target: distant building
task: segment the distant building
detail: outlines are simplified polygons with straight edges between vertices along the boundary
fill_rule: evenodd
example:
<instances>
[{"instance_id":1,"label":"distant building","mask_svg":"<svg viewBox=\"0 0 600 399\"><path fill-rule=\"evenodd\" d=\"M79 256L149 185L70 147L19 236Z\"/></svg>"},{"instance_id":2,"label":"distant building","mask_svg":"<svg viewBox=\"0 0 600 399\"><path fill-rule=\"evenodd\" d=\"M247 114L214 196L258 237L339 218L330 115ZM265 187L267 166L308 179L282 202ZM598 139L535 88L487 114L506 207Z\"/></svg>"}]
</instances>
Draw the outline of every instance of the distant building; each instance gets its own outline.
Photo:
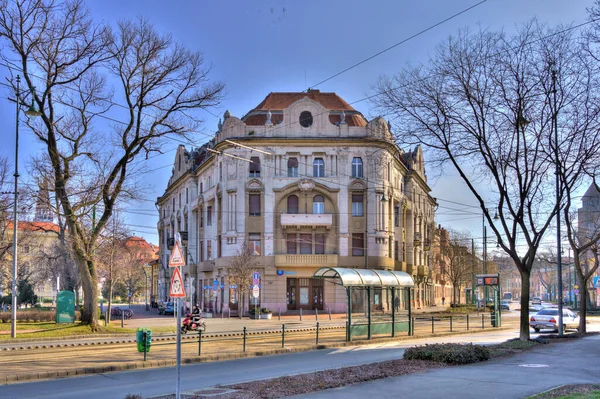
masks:
<instances>
[{"instance_id":1,"label":"distant building","mask_svg":"<svg viewBox=\"0 0 600 399\"><path fill-rule=\"evenodd\" d=\"M582 206L578 210L578 233L580 240L584 240L588 237L595 235L600 229L600 188L593 182L585 193L582 198ZM600 282L597 282L597 287L593 287L594 277L592 277L587 288L589 295L590 303L600 307ZM591 253L586 253L586 262L592 262L593 260ZM568 292L566 296L573 296L576 292ZM600 276L600 271L597 271L595 275L596 277ZM579 286L579 291L583 288ZM575 286L572 283L571 287Z\"/></svg>"},{"instance_id":2,"label":"distant building","mask_svg":"<svg viewBox=\"0 0 600 399\"><path fill-rule=\"evenodd\" d=\"M430 195L422 149L418 146L406 152L397 145L387 122L379 116L370 121L336 94L311 90L301 93L270 93L263 101L239 119L227 111L214 138L201 147L188 150L182 145L178 148L171 177L164 194L157 199L160 219L158 223L160 255L158 270L158 297L167 301L171 271L167 266L175 235L180 234L187 263L181 273L194 292L192 300L207 309L219 312L238 309L236 290L246 288L232 286L227 279L227 267L242 243L247 242L259 260L260 296L246 303L284 312L302 309L344 312L347 306L344 290L310 277L321 267L346 267L406 271L415 279L414 304L418 307L436 303L431 248L435 226L434 213L435 199ZM389 307L388 292L374 294L375 309Z\"/></svg>"}]
</instances>

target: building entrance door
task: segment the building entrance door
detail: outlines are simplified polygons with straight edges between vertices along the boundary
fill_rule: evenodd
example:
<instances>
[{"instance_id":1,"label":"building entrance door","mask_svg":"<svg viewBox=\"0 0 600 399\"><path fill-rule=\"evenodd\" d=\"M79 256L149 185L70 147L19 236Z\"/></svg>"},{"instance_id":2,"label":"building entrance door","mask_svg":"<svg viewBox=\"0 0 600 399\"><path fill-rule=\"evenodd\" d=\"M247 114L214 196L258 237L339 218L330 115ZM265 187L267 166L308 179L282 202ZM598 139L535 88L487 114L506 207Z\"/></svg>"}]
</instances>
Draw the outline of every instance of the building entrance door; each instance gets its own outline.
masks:
<instances>
[{"instance_id":1,"label":"building entrance door","mask_svg":"<svg viewBox=\"0 0 600 399\"><path fill-rule=\"evenodd\" d=\"M286 298L288 310L304 309L311 310L315 309L322 310L323 308L323 280L319 279L303 278L288 278L287 283Z\"/></svg>"}]
</instances>

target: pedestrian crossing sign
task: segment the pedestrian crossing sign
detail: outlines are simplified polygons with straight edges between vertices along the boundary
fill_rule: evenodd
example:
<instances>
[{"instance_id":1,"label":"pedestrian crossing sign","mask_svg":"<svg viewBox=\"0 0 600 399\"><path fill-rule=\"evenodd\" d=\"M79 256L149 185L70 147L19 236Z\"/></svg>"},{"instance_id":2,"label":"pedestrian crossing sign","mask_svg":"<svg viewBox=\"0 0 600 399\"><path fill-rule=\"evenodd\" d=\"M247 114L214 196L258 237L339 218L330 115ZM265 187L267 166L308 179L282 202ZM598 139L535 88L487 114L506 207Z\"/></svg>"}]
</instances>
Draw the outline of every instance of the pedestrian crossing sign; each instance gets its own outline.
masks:
<instances>
[{"instance_id":1,"label":"pedestrian crossing sign","mask_svg":"<svg viewBox=\"0 0 600 399\"><path fill-rule=\"evenodd\" d=\"M176 268L171 279L170 296L171 297L182 298L186 296L181 274L180 273L178 268Z\"/></svg>"},{"instance_id":2,"label":"pedestrian crossing sign","mask_svg":"<svg viewBox=\"0 0 600 399\"><path fill-rule=\"evenodd\" d=\"M185 266L185 261L180 247L178 242L176 241L175 241L173 249L171 253L168 266L171 267L180 267Z\"/></svg>"}]
</instances>

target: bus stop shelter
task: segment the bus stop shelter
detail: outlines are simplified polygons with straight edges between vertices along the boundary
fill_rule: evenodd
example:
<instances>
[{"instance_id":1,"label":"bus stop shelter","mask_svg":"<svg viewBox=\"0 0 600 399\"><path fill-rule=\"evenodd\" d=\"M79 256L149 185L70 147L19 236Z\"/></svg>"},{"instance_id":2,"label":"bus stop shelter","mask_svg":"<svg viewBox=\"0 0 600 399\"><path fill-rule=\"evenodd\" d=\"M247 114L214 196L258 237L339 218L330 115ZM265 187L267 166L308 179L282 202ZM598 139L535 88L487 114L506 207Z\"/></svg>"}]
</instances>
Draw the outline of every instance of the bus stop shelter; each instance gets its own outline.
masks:
<instances>
[{"instance_id":1,"label":"bus stop shelter","mask_svg":"<svg viewBox=\"0 0 600 399\"><path fill-rule=\"evenodd\" d=\"M405 331L411 336L413 330L411 304L411 290L414 286L414 282L411 276L405 272L380 270L322 267L313 274L313 278L322 279L327 279L333 283L344 287L347 295L347 315L346 340L351 342L353 337L365 336L368 340L374 335L390 334L393 338L397 332ZM356 307L357 300L364 301L364 318L358 317L353 321L353 303Z\"/></svg>"}]
</instances>

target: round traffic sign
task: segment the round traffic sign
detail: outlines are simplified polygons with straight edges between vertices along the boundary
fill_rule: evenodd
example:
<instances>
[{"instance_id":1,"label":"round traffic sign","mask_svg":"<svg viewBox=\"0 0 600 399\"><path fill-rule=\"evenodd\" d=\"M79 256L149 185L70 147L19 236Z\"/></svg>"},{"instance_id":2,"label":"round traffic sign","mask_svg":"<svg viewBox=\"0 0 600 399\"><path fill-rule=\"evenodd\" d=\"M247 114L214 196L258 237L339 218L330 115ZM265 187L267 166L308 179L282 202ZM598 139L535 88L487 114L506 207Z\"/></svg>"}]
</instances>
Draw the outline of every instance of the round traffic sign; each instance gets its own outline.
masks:
<instances>
[{"instance_id":1,"label":"round traffic sign","mask_svg":"<svg viewBox=\"0 0 600 399\"><path fill-rule=\"evenodd\" d=\"M258 298L259 296L259 288L258 286L254 286L252 292L254 298Z\"/></svg>"}]
</instances>

